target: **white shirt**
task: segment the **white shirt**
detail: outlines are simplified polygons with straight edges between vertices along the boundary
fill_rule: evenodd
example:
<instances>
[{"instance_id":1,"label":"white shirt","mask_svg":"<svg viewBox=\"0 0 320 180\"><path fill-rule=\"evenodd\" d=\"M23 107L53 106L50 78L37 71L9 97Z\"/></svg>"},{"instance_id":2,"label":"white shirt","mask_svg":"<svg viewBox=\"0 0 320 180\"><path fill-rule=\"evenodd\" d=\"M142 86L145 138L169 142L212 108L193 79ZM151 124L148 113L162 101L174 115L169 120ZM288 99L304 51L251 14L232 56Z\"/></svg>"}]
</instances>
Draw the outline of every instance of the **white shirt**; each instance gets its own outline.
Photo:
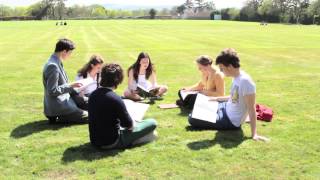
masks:
<instances>
[{"instance_id":1,"label":"white shirt","mask_svg":"<svg viewBox=\"0 0 320 180\"><path fill-rule=\"evenodd\" d=\"M91 83L91 84L84 88L83 93L86 94L90 94L95 90L97 89L97 83ZM97 82L97 76L94 78L91 77L89 73L88 72L86 79L89 79L93 81ZM83 76L80 76L79 73L76 77L76 81L79 80L84 79Z\"/></svg>"},{"instance_id":2,"label":"white shirt","mask_svg":"<svg viewBox=\"0 0 320 180\"><path fill-rule=\"evenodd\" d=\"M152 86L151 82L146 79L146 75L138 75L138 83L137 83L135 79L134 78L133 83L129 88L129 89L134 90L138 89L137 88L137 84L138 84L141 86L146 89L151 89L152 87Z\"/></svg>"},{"instance_id":3,"label":"white shirt","mask_svg":"<svg viewBox=\"0 0 320 180\"><path fill-rule=\"evenodd\" d=\"M230 95L230 97L227 103L226 110L227 115L231 121L234 126L239 127L245 120L248 114L248 109L246 106L244 96L246 95L255 94L256 92L256 85L248 74L242 71L240 71L240 75L237 77L233 79Z\"/></svg>"}]
</instances>

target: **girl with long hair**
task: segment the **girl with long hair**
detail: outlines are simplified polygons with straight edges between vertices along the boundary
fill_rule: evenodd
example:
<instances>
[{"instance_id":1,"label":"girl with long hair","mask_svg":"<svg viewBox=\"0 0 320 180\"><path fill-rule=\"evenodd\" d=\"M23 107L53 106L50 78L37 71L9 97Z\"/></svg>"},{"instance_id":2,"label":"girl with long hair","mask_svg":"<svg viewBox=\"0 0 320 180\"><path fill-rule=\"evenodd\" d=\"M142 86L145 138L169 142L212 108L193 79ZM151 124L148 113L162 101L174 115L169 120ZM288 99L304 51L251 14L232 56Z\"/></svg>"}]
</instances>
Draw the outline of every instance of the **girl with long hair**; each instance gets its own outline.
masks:
<instances>
[{"instance_id":1,"label":"girl with long hair","mask_svg":"<svg viewBox=\"0 0 320 180\"><path fill-rule=\"evenodd\" d=\"M164 85L159 85L157 84L156 73L154 67L148 54L144 52L141 52L138 56L138 57L135 63L129 67L128 72L129 79L128 80L128 89L124 92L124 96L135 101L142 100L141 94L137 91L138 86L143 88L146 89L156 89L156 91L153 95L157 97L161 97L168 89L168 87Z\"/></svg>"},{"instance_id":2,"label":"girl with long hair","mask_svg":"<svg viewBox=\"0 0 320 180\"><path fill-rule=\"evenodd\" d=\"M88 78L94 82L92 83L85 88L83 90L82 94L86 95L84 96L88 96L96 89L97 89L99 82L99 74L104 61L102 57L99 55L93 55L87 63L79 70L77 75L76 80L79 80Z\"/></svg>"}]
</instances>

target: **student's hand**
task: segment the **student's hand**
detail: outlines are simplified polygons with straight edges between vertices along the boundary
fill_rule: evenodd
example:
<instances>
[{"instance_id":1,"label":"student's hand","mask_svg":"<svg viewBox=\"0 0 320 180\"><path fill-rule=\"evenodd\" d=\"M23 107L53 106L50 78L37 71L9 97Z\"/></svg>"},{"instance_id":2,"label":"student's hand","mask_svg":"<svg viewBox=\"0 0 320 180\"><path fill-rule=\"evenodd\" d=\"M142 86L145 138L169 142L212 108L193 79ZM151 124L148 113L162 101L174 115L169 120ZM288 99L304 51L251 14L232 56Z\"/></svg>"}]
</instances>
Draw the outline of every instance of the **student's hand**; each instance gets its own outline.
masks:
<instances>
[{"instance_id":1,"label":"student's hand","mask_svg":"<svg viewBox=\"0 0 320 180\"><path fill-rule=\"evenodd\" d=\"M257 135L255 135L251 138L256 141L261 141L268 142L271 140L269 138L262 136L255 134Z\"/></svg>"},{"instance_id":2,"label":"student's hand","mask_svg":"<svg viewBox=\"0 0 320 180\"><path fill-rule=\"evenodd\" d=\"M76 83L71 83L70 86L74 88L78 88L84 85L82 83L74 82Z\"/></svg>"}]
</instances>

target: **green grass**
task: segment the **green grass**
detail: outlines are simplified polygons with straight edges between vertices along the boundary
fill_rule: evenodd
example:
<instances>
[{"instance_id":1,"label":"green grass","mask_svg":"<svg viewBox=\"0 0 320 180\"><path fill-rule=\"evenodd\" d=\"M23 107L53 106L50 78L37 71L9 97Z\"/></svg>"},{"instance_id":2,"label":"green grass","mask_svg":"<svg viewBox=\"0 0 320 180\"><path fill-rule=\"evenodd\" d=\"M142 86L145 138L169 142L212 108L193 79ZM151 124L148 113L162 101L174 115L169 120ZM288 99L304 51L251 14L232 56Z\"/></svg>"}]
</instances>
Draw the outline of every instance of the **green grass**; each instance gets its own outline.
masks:
<instances>
[{"instance_id":1,"label":"green grass","mask_svg":"<svg viewBox=\"0 0 320 180\"><path fill-rule=\"evenodd\" d=\"M101 179L121 178L192 179L232 178L237 179L265 179L269 178L280 179L320 179L320 135L319 131L320 119L320 89L320 27L270 24L265 27L257 23L198 21L124 20L114 21L70 21L68 27L55 27L55 21L27 22L0 22L0 147L0 179L86 179L90 178ZM125 69L136 60L139 51L148 52L156 66L159 83L169 85L169 92L163 101L152 106L145 117L154 117L159 123L157 130L160 137L157 141L146 145L122 151L98 151L90 146L87 125L64 126L48 125L43 114L43 106L42 67L52 52L57 39L64 37L71 38L78 46L71 59L63 63L70 79L74 78L77 71L93 53L99 53L109 62L119 62ZM194 61L197 56L207 54L214 58L224 47L233 47L240 53L242 68L252 76L257 85L257 102L273 107L275 114L273 123L258 122L258 132L272 139L270 143L256 142L250 139L250 128L248 124L243 125L243 132L193 131L188 128L186 115L180 113L180 109L161 110L156 107L160 103L173 103L177 98L178 89L198 81L199 75ZM122 93L126 86L126 79L116 92ZM231 80L227 79L226 89L229 93Z\"/></svg>"}]
</instances>

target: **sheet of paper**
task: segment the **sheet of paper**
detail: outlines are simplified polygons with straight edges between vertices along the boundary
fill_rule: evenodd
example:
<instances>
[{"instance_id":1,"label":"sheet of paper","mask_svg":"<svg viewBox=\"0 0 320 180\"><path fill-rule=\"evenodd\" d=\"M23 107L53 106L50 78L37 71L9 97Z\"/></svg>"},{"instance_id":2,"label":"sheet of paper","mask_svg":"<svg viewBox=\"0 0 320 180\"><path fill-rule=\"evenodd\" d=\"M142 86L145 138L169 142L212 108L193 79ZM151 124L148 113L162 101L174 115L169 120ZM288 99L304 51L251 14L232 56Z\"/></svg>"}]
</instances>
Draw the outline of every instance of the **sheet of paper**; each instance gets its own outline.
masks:
<instances>
[{"instance_id":1,"label":"sheet of paper","mask_svg":"<svg viewBox=\"0 0 320 180\"><path fill-rule=\"evenodd\" d=\"M90 85L96 83L96 81L95 81L91 78L84 78L86 79L77 80L76 83L80 83L83 85L80 87L75 89L79 89L77 90L81 91Z\"/></svg>"},{"instance_id":2,"label":"sheet of paper","mask_svg":"<svg viewBox=\"0 0 320 180\"><path fill-rule=\"evenodd\" d=\"M187 96L187 95L192 94L196 94L199 92L197 91L187 91L184 90L180 91L180 93L182 97L183 101Z\"/></svg>"},{"instance_id":3,"label":"sheet of paper","mask_svg":"<svg viewBox=\"0 0 320 180\"><path fill-rule=\"evenodd\" d=\"M125 99L123 100L126 106L128 112L130 116L135 122L139 122L142 121L144 116L150 105L148 104L141 103L135 102L131 100L127 99Z\"/></svg>"},{"instance_id":4,"label":"sheet of paper","mask_svg":"<svg viewBox=\"0 0 320 180\"><path fill-rule=\"evenodd\" d=\"M216 123L217 114L218 106L218 102L216 101L209 101L210 97L204 95L199 93L197 96L192 114L192 118L193 118L210 122L215 123Z\"/></svg>"}]
</instances>

